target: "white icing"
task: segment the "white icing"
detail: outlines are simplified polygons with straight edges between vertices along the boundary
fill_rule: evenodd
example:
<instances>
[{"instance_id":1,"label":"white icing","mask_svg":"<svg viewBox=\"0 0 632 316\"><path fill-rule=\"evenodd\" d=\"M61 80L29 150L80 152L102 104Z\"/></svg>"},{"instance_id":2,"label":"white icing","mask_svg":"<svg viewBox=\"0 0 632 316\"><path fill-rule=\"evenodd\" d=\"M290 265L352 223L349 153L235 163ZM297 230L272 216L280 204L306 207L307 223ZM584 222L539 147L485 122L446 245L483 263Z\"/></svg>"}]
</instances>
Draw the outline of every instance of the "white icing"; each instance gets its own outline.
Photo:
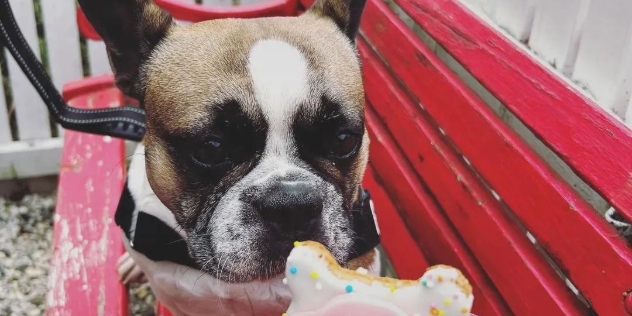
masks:
<instances>
[{"instance_id":1,"label":"white icing","mask_svg":"<svg viewBox=\"0 0 632 316\"><path fill-rule=\"evenodd\" d=\"M292 250L287 260L286 273L287 284L292 295L292 300L287 312L287 316L291 316L296 313L317 311L333 299L343 295L348 295L349 292L369 297L373 300L377 300L394 305L410 316L461 316L469 314L474 299L472 294L466 295L461 288L455 282L460 274L457 269L446 266L439 266L429 270L416 282L405 284L400 282L394 287L374 280L368 284L359 279L368 277L360 271L354 271L358 274L352 279L340 279L329 269L325 258L329 255L316 248L300 244ZM353 274L352 270L345 270L346 273Z\"/></svg>"},{"instance_id":2,"label":"white icing","mask_svg":"<svg viewBox=\"0 0 632 316\"><path fill-rule=\"evenodd\" d=\"M361 274L365 274L364 275L368 274L368 270L364 268L360 267L357 269L356 270L357 272Z\"/></svg>"}]
</instances>

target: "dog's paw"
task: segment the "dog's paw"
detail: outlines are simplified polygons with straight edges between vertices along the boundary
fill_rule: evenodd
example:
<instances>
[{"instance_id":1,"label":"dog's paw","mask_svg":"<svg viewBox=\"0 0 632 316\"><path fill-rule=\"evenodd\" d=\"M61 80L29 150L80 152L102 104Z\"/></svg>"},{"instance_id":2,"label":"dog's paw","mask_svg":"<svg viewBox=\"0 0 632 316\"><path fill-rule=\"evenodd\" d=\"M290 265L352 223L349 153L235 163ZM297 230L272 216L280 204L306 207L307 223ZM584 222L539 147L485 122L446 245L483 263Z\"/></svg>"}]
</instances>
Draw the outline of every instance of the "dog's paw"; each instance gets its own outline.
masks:
<instances>
[{"instance_id":1,"label":"dog's paw","mask_svg":"<svg viewBox=\"0 0 632 316\"><path fill-rule=\"evenodd\" d=\"M133 284L144 283L148 281L144 273L129 254L130 253L126 252L118 259L117 267L117 271L119 275L119 279L125 284Z\"/></svg>"}]
</instances>

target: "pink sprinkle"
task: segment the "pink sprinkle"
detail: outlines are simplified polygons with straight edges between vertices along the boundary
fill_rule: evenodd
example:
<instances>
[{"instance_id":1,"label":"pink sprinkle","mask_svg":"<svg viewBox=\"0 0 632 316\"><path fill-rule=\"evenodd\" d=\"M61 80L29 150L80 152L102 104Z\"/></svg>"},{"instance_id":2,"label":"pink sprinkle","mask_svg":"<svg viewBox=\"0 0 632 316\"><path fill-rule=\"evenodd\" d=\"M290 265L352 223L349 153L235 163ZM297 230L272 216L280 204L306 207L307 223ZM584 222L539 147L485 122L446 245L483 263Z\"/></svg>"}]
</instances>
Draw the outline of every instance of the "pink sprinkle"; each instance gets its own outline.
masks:
<instances>
[{"instance_id":1,"label":"pink sprinkle","mask_svg":"<svg viewBox=\"0 0 632 316\"><path fill-rule=\"evenodd\" d=\"M431 279L434 277L432 275L428 275L427 278L427 279Z\"/></svg>"},{"instance_id":2,"label":"pink sprinkle","mask_svg":"<svg viewBox=\"0 0 632 316\"><path fill-rule=\"evenodd\" d=\"M454 300L458 300L459 296L458 298L458 295L454 294L456 295L453 296Z\"/></svg>"},{"instance_id":3,"label":"pink sprinkle","mask_svg":"<svg viewBox=\"0 0 632 316\"><path fill-rule=\"evenodd\" d=\"M431 303L430 307L432 308L436 308L436 304L432 303Z\"/></svg>"}]
</instances>

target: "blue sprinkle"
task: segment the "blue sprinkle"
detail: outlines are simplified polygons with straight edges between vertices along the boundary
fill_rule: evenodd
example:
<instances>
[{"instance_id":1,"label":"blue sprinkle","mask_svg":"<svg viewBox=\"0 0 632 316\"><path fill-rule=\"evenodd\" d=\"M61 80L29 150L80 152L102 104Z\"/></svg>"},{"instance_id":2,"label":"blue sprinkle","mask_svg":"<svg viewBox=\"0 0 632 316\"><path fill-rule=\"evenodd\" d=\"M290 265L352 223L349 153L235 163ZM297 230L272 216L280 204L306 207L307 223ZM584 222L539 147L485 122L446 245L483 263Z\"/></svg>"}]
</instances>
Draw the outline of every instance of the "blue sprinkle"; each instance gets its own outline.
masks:
<instances>
[{"instance_id":1,"label":"blue sprinkle","mask_svg":"<svg viewBox=\"0 0 632 316\"><path fill-rule=\"evenodd\" d=\"M422 280L422 282L421 282L424 287L427 287L428 285L426 280Z\"/></svg>"},{"instance_id":2,"label":"blue sprinkle","mask_svg":"<svg viewBox=\"0 0 632 316\"><path fill-rule=\"evenodd\" d=\"M291 267L290 269L290 273L292 274L296 274L297 272L297 268L295 267Z\"/></svg>"},{"instance_id":3,"label":"blue sprinkle","mask_svg":"<svg viewBox=\"0 0 632 316\"><path fill-rule=\"evenodd\" d=\"M351 285L347 285L346 287L346 291L347 293L351 293L353 291L353 287Z\"/></svg>"}]
</instances>

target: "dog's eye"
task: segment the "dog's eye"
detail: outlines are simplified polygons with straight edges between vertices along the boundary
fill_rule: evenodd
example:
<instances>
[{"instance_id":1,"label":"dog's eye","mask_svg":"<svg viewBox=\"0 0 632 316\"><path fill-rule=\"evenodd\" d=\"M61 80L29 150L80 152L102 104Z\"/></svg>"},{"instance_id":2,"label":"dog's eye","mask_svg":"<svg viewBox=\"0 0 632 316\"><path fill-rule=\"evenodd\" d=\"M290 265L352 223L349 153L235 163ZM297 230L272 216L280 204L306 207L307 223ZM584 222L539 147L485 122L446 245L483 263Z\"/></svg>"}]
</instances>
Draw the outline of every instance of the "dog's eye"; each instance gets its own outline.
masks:
<instances>
[{"instance_id":1,"label":"dog's eye","mask_svg":"<svg viewBox=\"0 0 632 316\"><path fill-rule=\"evenodd\" d=\"M331 147L330 153L333 157L341 159L347 158L355 153L357 149L360 139L358 135L347 132L341 132L336 135Z\"/></svg>"},{"instance_id":2,"label":"dog's eye","mask_svg":"<svg viewBox=\"0 0 632 316\"><path fill-rule=\"evenodd\" d=\"M228 161L228 155L223 145L221 140L216 139L207 142L201 146L197 147L192 150L192 157L194 162L204 167L214 167L222 164Z\"/></svg>"}]
</instances>

